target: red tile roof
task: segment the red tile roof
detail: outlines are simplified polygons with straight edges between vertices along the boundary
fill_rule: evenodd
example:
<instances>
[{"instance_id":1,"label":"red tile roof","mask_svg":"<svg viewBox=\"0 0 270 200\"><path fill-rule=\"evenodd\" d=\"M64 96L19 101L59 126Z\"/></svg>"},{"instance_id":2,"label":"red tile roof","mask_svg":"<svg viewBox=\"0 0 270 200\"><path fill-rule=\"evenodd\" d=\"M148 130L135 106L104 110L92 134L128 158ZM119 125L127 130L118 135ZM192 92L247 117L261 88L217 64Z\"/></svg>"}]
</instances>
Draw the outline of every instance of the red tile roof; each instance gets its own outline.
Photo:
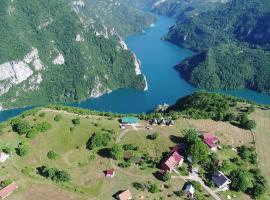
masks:
<instances>
[{"instance_id":1,"label":"red tile roof","mask_svg":"<svg viewBox=\"0 0 270 200\"><path fill-rule=\"evenodd\" d=\"M110 169L106 171L106 175L109 176L115 175L113 174L115 173L114 169Z\"/></svg>"},{"instance_id":2,"label":"red tile roof","mask_svg":"<svg viewBox=\"0 0 270 200\"><path fill-rule=\"evenodd\" d=\"M214 142L218 142L218 139L214 134L210 133L206 133L203 135L203 139L205 140L207 140L205 139L210 140Z\"/></svg>"},{"instance_id":3,"label":"red tile roof","mask_svg":"<svg viewBox=\"0 0 270 200\"><path fill-rule=\"evenodd\" d=\"M17 187L16 183L14 182L13 182L1 190L0 191L0 198L2 198L2 199L10 195Z\"/></svg>"},{"instance_id":4,"label":"red tile roof","mask_svg":"<svg viewBox=\"0 0 270 200\"><path fill-rule=\"evenodd\" d=\"M211 148L216 148L217 146L217 145L213 140L209 139L204 139L204 142Z\"/></svg>"},{"instance_id":5,"label":"red tile roof","mask_svg":"<svg viewBox=\"0 0 270 200\"><path fill-rule=\"evenodd\" d=\"M126 190L120 194L119 194L118 198L119 196L119 200L127 200L132 198L132 195L130 191L128 190Z\"/></svg>"},{"instance_id":6,"label":"red tile roof","mask_svg":"<svg viewBox=\"0 0 270 200\"><path fill-rule=\"evenodd\" d=\"M162 165L161 168L161 170L167 171L165 170L170 170L170 171L174 169L176 169L174 168L178 166L176 165L180 165L179 164L183 159L183 157L177 152L175 152L166 160L165 161Z\"/></svg>"}]
</instances>

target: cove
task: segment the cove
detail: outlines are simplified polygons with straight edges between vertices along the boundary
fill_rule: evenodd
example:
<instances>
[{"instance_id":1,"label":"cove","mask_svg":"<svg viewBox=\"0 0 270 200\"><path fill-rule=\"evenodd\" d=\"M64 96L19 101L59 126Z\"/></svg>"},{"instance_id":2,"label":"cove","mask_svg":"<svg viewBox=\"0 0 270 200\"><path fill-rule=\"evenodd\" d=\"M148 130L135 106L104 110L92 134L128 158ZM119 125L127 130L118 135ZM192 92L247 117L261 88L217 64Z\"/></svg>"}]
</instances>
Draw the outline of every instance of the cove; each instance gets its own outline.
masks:
<instances>
[{"instance_id":1,"label":"cove","mask_svg":"<svg viewBox=\"0 0 270 200\"><path fill-rule=\"evenodd\" d=\"M172 104L179 98L194 92L197 89L185 81L174 68L175 65L187 57L193 55L192 51L179 47L166 41L160 39L163 35L167 33L169 27L174 24L174 20L164 16L157 15L156 18L157 18L155 26L145 30L145 32L140 34L130 36L125 39L129 49L135 53L141 62L141 67L142 73L146 76L148 83L148 90L147 92L130 89L120 89L108 94L102 96L98 98L94 98L78 103L71 103L67 105L89 109L103 111L108 111L122 113L135 113L148 112L157 107L157 105L165 103ZM250 90L244 89L245 90L221 91L217 91L219 92L231 95L236 96L263 104L270 104L270 95L261 94ZM4 121L9 118L15 116L32 107L28 107L26 108L22 108L3 111L0 112L0 121Z\"/></svg>"}]
</instances>

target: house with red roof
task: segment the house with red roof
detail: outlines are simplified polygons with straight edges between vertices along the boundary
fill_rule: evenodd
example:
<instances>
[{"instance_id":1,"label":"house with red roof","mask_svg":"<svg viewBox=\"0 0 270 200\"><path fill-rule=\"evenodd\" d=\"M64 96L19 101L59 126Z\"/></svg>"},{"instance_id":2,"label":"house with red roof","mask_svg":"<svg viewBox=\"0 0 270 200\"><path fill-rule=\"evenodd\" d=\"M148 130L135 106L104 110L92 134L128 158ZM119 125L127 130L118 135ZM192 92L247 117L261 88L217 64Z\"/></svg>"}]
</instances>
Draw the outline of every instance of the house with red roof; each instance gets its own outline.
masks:
<instances>
[{"instance_id":1,"label":"house with red roof","mask_svg":"<svg viewBox=\"0 0 270 200\"><path fill-rule=\"evenodd\" d=\"M176 151L174 152L173 152L171 156L162 163L161 168L161 172L169 171L170 172L174 171L176 168L181 166L182 165L184 160L182 156Z\"/></svg>"},{"instance_id":2,"label":"house with red roof","mask_svg":"<svg viewBox=\"0 0 270 200\"><path fill-rule=\"evenodd\" d=\"M105 172L106 176L106 177L113 178L115 175L115 170L114 169L110 169Z\"/></svg>"},{"instance_id":3,"label":"house with red roof","mask_svg":"<svg viewBox=\"0 0 270 200\"><path fill-rule=\"evenodd\" d=\"M4 199L13 193L13 192L17 187L16 183L14 182L12 182L12 183L5 187L0 190L0 198L3 199Z\"/></svg>"},{"instance_id":4,"label":"house with red roof","mask_svg":"<svg viewBox=\"0 0 270 200\"><path fill-rule=\"evenodd\" d=\"M214 134L210 133L206 133L204 134L203 135L203 140L205 144L207 144L212 151L216 151L218 146L217 144L218 140L218 139Z\"/></svg>"},{"instance_id":5,"label":"house with red roof","mask_svg":"<svg viewBox=\"0 0 270 200\"><path fill-rule=\"evenodd\" d=\"M118 195L118 199L121 200L132 200L132 195L130 191L128 190L126 190L122 192Z\"/></svg>"}]
</instances>

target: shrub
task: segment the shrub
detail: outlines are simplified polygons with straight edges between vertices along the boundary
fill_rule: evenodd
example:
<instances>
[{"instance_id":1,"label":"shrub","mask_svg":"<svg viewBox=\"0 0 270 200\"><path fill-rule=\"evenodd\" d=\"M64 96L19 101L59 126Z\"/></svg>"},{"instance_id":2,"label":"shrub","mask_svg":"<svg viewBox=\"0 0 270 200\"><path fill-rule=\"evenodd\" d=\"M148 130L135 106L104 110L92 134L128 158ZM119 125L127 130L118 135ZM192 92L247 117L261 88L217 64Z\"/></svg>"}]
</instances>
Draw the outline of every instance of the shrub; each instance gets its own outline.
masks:
<instances>
[{"instance_id":1,"label":"shrub","mask_svg":"<svg viewBox=\"0 0 270 200\"><path fill-rule=\"evenodd\" d=\"M46 113L45 112L41 112L40 114L39 112L39 117L43 118L44 116L45 118Z\"/></svg>"},{"instance_id":2,"label":"shrub","mask_svg":"<svg viewBox=\"0 0 270 200\"><path fill-rule=\"evenodd\" d=\"M152 134L147 136L148 139L155 140L158 138L159 134L158 133L154 133Z\"/></svg>"},{"instance_id":3,"label":"shrub","mask_svg":"<svg viewBox=\"0 0 270 200\"><path fill-rule=\"evenodd\" d=\"M116 144L115 143L111 149L110 153L112 158L116 160L119 160L123 159L124 151L121 145Z\"/></svg>"},{"instance_id":4,"label":"shrub","mask_svg":"<svg viewBox=\"0 0 270 200\"><path fill-rule=\"evenodd\" d=\"M34 170L32 167L26 166L21 170L22 173L28 175L29 176L33 174Z\"/></svg>"},{"instance_id":5,"label":"shrub","mask_svg":"<svg viewBox=\"0 0 270 200\"><path fill-rule=\"evenodd\" d=\"M63 170L58 170L57 168L53 168L46 166L42 166L37 168L39 174L44 177L48 179L50 179L57 182L69 182L71 179L70 174L67 172Z\"/></svg>"},{"instance_id":6,"label":"shrub","mask_svg":"<svg viewBox=\"0 0 270 200\"><path fill-rule=\"evenodd\" d=\"M37 130L41 132L45 132L49 130L50 128L51 130L51 126L52 127L50 123L46 122L40 122L42 123L38 123L36 126Z\"/></svg>"},{"instance_id":7,"label":"shrub","mask_svg":"<svg viewBox=\"0 0 270 200\"><path fill-rule=\"evenodd\" d=\"M157 193L158 192L158 188L157 184L153 183L149 186L149 192L152 193Z\"/></svg>"},{"instance_id":8,"label":"shrub","mask_svg":"<svg viewBox=\"0 0 270 200\"><path fill-rule=\"evenodd\" d=\"M96 133L94 133L89 139L86 145L88 149L92 150L93 149L99 147L107 146L111 140L112 139L110 134L106 133L98 132Z\"/></svg>"},{"instance_id":9,"label":"shrub","mask_svg":"<svg viewBox=\"0 0 270 200\"><path fill-rule=\"evenodd\" d=\"M122 168L129 168L131 166L131 162L130 161L126 161L126 162L119 163L118 166Z\"/></svg>"},{"instance_id":10,"label":"shrub","mask_svg":"<svg viewBox=\"0 0 270 200\"><path fill-rule=\"evenodd\" d=\"M58 114L54 117L54 121L58 122L62 119L62 115Z\"/></svg>"},{"instance_id":11,"label":"shrub","mask_svg":"<svg viewBox=\"0 0 270 200\"><path fill-rule=\"evenodd\" d=\"M30 125L27 121L21 120L17 121L16 123L12 124L12 128L14 132L16 132L20 135L26 134L30 129L31 127Z\"/></svg>"},{"instance_id":12,"label":"shrub","mask_svg":"<svg viewBox=\"0 0 270 200\"><path fill-rule=\"evenodd\" d=\"M25 143L21 142L20 144L19 142L18 148L17 146L16 151L17 155L18 155L22 157L26 156L27 155L29 150L28 151L28 147Z\"/></svg>"},{"instance_id":13,"label":"shrub","mask_svg":"<svg viewBox=\"0 0 270 200\"><path fill-rule=\"evenodd\" d=\"M53 151L49 151L47 154L47 157L52 160L58 159L59 157L59 155Z\"/></svg>"},{"instance_id":14,"label":"shrub","mask_svg":"<svg viewBox=\"0 0 270 200\"><path fill-rule=\"evenodd\" d=\"M6 147L1 150L5 153L10 154L12 153L12 148L8 147Z\"/></svg>"},{"instance_id":15,"label":"shrub","mask_svg":"<svg viewBox=\"0 0 270 200\"><path fill-rule=\"evenodd\" d=\"M26 135L27 138L33 138L37 136L38 135L38 131L35 127L30 130L29 131Z\"/></svg>"},{"instance_id":16,"label":"shrub","mask_svg":"<svg viewBox=\"0 0 270 200\"><path fill-rule=\"evenodd\" d=\"M72 119L72 121L73 125L78 126L76 125L80 125L80 118L78 117L74 119Z\"/></svg>"},{"instance_id":17,"label":"shrub","mask_svg":"<svg viewBox=\"0 0 270 200\"><path fill-rule=\"evenodd\" d=\"M164 182L167 182L171 180L171 174L167 171L163 174L162 179Z\"/></svg>"},{"instance_id":18,"label":"shrub","mask_svg":"<svg viewBox=\"0 0 270 200\"><path fill-rule=\"evenodd\" d=\"M136 145L132 144L125 144L124 146L123 144L123 149L126 150L130 150L137 151L138 149L138 147Z\"/></svg>"},{"instance_id":19,"label":"shrub","mask_svg":"<svg viewBox=\"0 0 270 200\"><path fill-rule=\"evenodd\" d=\"M135 189L141 191L145 191L145 188L144 184L137 182L135 182L132 184Z\"/></svg>"},{"instance_id":20,"label":"shrub","mask_svg":"<svg viewBox=\"0 0 270 200\"><path fill-rule=\"evenodd\" d=\"M12 182L12 180L8 179L4 180L0 182L0 187L3 188L11 184Z\"/></svg>"}]
</instances>

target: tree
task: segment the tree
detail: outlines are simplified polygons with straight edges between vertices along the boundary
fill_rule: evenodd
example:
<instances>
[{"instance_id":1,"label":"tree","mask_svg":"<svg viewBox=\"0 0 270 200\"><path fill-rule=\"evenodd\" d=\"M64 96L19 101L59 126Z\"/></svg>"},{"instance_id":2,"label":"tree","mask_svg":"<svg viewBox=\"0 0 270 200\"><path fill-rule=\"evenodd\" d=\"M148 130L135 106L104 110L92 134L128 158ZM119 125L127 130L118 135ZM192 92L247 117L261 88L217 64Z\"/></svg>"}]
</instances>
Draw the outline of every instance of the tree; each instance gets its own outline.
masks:
<instances>
[{"instance_id":1,"label":"tree","mask_svg":"<svg viewBox=\"0 0 270 200\"><path fill-rule=\"evenodd\" d=\"M54 121L58 122L62 119L62 115L58 114L54 117Z\"/></svg>"},{"instance_id":2,"label":"tree","mask_svg":"<svg viewBox=\"0 0 270 200\"><path fill-rule=\"evenodd\" d=\"M164 182L167 182L171 180L171 174L167 171L163 174L162 178Z\"/></svg>"},{"instance_id":3,"label":"tree","mask_svg":"<svg viewBox=\"0 0 270 200\"><path fill-rule=\"evenodd\" d=\"M231 184L231 188L236 191L240 191L245 192L248 188L252 187L252 183L251 176L249 172L245 170L233 170L230 175L230 178L232 182Z\"/></svg>"},{"instance_id":4,"label":"tree","mask_svg":"<svg viewBox=\"0 0 270 200\"><path fill-rule=\"evenodd\" d=\"M110 153L112 158L116 160L121 160L123 158L124 152L124 151L121 145L116 144L115 143L111 149L111 152Z\"/></svg>"},{"instance_id":5,"label":"tree","mask_svg":"<svg viewBox=\"0 0 270 200\"><path fill-rule=\"evenodd\" d=\"M3 188L11 184L12 182L12 180L8 179L4 180L0 182L0 187Z\"/></svg>"},{"instance_id":6,"label":"tree","mask_svg":"<svg viewBox=\"0 0 270 200\"><path fill-rule=\"evenodd\" d=\"M34 126L33 128L29 130L29 131L26 135L27 138L34 138L38 135L38 131Z\"/></svg>"},{"instance_id":7,"label":"tree","mask_svg":"<svg viewBox=\"0 0 270 200\"><path fill-rule=\"evenodd\" d=\"M59 155L53 151L49 151L47 154L47 157L52 160L58 159L59 157Z\"/></svg>"},{"instance_id":8,"label":"tree","mask_svg":"<svg viewBox=\"0 0 270 200\"><path fill-rule=\"evenodd\" d=\"M136 145L132 144L127 144L123 145L123 147L124 150L128 150L137 151L138 149L138 147Z\"/></svg>"},{"instance_id":9,"label":"tree","mask_svg":"<svg viewBox=\"0 0 270 200\"><path fill-rule=\"evenodd\" d=\"M155 133L152 134L147 136L148 139L152 140L156 140L158 138L159 134L155 132Z\"/></svg>"},{"instance_id":10,"label":"tree","mask_svg":"<svg viewBox=\"0 0 270 200\"><path fill-rule=\"evenodd\" d=\"M132 184L135 189L140 191L144 191L145 189L145 188L144 184L137 182L135 182Z\"/></svg>"},{"instance_id":11,"label":"tree","mask_svg":"<svg viewBox=\"0 0 270 200\"><path fill-rule=\"evenodd\" d=\"M31 127L30 125L27 121L21 120L17 121L16 123L12 124L12 128L14 132L16 132L20 135L26 134L30 129Z\"/></svg>"},{"instance_id":12,"label":"tree","mask_svg":"<svg viewBox=\"0 0 270 200\"><path fill-rule=\"evenodd\" d=\"M43 165L45 166L38 167L37 169L39 174L44 177L52 180L58 182L69 182L71 180L71 176L70 175L67 171L63 170L58 170L57 168L53 168Z\"/></svg>"},{"instance_id":13,"label":"tree","mask_svg":"<svg viewBox=\"0 0 270 200\"><path fill-rule=\"evenodd\" d=\"M111 140L112 139L110 134L106 133L99 132L95 133L89 138L89 139L86 145L89 150L91 150L98 147L107 146Z\"/></svg>"},{"instance_id":14,"label":"tree","mask_svg":"<svg viewBox=\"0 0 270 200\"><path fill-rule=\"evenodd\" d=\"M188 153L191 155L192 155L193 162L196 163L197 163L207 158L209 150L207 145L200 140L197 139L188 149Z\"/></svg>"},{"instance_id":15,"label":"tree","mask_svg":"<svg viewBox=\"0 0 270 200\"><path fill-rule=\"evenodd\" d=\"M6 147L1 150L5 153L10 154L12 153L12 148L8 147Z\"/></svg>"},{"instance_id":16,"label":"tree","mask_svg":"<svg viewBox=\"0 0 270 200\"><path fill-rule=\"evenodd\" d=\"M157 193L158 192L158 188L157 184L153 183L149 186L149 192L152 193Z\"/></svg>"},{"instance_id":17,"label":"tree","mask_svg":"<svg viewBox=\"0 0 270 200\"><path fill-rule=\"evenodd\" d=\"M189 145L193 144L198 138L198 136L197 131L193 129L190 129L185 131L186 132L184 136L184 138L185 142Z\"/></svg>"},{"instance_id":18,"label":"tree","mask_svg":"<svg viewBox=\"0 0 270 200\"><path fill-rule=\"evenodd\" d=\"M18 148L17 146L16 151L17 155L18 155L22 157L23 157L27 155L29 150L28 149L28 145L27 147L26 143L21 142L20 144L19 142Z\"/></svg>"},{"instance_id":19,"label":"tree","mask_svg":"<svg viewBox=\"0 0 270 200\"><path fill-rule=\"evenodd\" d=\"M49 130L50 128L51 130L51 126L52 127L50 123L46 122L40 122L42 123L38 123L36 126L37 130L41 132L45 132Z\"/></svg>"},{"instance_id":20,"label":"tree","mask_svg":"<svg viewBox=\"0 0 270 200\"><path fill-rule=\"evenodd\" d=\"M73 125L78 126L76 125L80 125L80 118L78 117L74 119L72 119L72 121Z\"/></svg>"}]
</instances>

